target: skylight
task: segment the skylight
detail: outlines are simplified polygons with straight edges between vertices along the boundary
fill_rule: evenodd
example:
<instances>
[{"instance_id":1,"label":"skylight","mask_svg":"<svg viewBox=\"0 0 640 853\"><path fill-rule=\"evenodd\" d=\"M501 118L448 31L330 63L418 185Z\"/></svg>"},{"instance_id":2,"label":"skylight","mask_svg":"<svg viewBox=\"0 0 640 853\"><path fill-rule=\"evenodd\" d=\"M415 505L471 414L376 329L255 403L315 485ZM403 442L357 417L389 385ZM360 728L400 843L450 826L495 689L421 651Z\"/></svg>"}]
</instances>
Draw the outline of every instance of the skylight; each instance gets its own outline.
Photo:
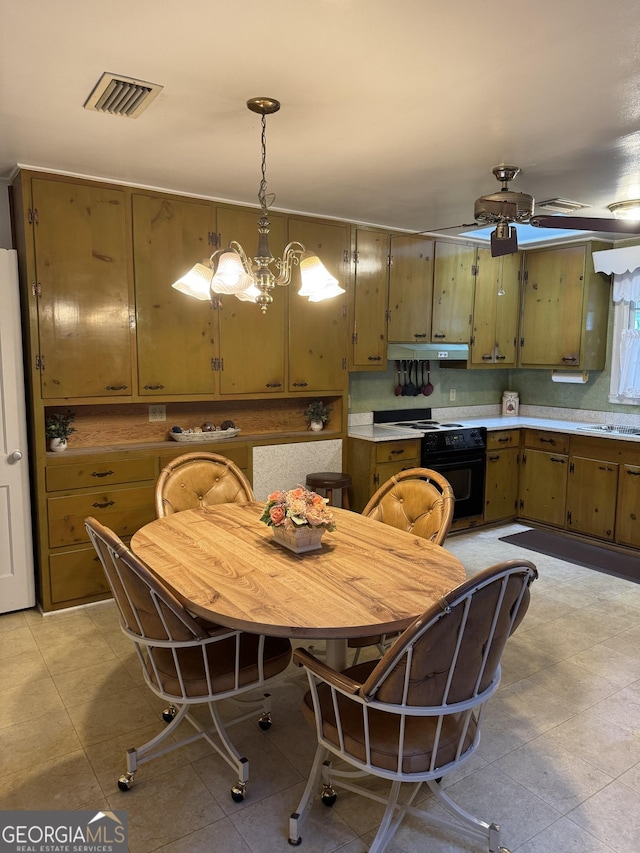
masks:
<instances>
[{"instance_id":1,"label":"skylight","mask_svg":"<svg viewBox=\"0 0 640 853\"><path fill-rule=\"evenodd\" d=\"M518 246L553 240L565 239L573 237L584 237L585 232L580 230L539 228L531 226L527 224L513 223L517 230ZM495 228L495 224L489 226L461 233L458 236L483 240L489 243L491 234Z\"/></svg>"}]
</instances>

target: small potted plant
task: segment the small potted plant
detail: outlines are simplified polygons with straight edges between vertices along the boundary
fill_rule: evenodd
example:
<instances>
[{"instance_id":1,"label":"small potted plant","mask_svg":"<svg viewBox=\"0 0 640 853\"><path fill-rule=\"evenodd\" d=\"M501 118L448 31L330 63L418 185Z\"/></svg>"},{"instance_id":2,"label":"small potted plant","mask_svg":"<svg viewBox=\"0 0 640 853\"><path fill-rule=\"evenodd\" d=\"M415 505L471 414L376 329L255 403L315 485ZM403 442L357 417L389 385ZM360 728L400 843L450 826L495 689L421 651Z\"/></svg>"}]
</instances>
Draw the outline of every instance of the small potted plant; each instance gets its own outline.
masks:
<instances>
[{"instance_id":1,"label":"small potted plant","mask_svg":"<svg viewBox=\"0 0 640 853\"><path fill-rule=\"evenodd\" d=\"M46 435L49 440L49 450L56 452L60 452L67 449L67 441L69 436L77 430L71 425L75 418L75 414L68 410L66 413L56 413L46 416Z\"/></svg>"},{"instance_id":2,"label":"small potted plant","mask_svg":"<svg viewBox=\"0 0 640 853\"><path fill-rule=\"evenodd\" d=\"M313 431L321 431L329 419L332 410L332 406L327 406L320 400L313 400L308 405L304 411L304 415L308 422L309 428Z\"/></svg>"}]
</instances>

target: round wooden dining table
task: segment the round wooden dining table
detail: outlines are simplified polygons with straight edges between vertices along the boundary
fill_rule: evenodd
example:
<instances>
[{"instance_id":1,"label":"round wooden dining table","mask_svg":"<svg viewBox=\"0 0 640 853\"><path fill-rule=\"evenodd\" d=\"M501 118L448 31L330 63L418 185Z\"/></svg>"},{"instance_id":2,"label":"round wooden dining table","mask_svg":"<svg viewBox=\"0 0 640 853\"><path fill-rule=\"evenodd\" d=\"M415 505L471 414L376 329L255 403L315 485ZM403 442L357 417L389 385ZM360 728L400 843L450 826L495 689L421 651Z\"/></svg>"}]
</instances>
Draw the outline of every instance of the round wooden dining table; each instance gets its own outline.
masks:
<instances>
[{"instance_id":1,"label":"round wooden dining table","mask_svg":"<svg viewBox=\"0 0 640 853\"><path fill-rule=\"evenodd\" d=\"M326 639L328 664L340 670L345 667L347 639L404 630L412 620L467 577L463 566L453 554L429 541L346 510L332 507L338 530L324 533L321 549L296 555L275 541L271 528L259 521L264 504L255 502L218 505L179 512L150 522L133 535L130 548L161 578L192 613L229 627L276 637Z\"/></svg>"}]
</instances>

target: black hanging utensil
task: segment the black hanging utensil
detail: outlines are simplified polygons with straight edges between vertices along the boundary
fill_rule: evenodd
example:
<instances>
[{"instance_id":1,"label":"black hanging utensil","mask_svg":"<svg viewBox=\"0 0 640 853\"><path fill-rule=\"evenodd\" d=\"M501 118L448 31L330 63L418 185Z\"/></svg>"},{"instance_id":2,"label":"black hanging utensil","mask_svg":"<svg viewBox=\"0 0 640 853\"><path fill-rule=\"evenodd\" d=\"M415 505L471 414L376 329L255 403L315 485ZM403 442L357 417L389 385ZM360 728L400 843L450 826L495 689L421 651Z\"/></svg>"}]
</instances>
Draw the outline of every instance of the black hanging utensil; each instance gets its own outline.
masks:
<instances>
[{"instance_id":1,"label":"black hanging utensil","mask_svg":"<svg viewBox=\"0 0 640 853\"><path fill-rule=\"evenodd\" d=\"M427 383L423 389L423 395L428 396L433 393L434 387L430 380L430 361L426 361L427 369Z\"/></svg>"}]
</instances>

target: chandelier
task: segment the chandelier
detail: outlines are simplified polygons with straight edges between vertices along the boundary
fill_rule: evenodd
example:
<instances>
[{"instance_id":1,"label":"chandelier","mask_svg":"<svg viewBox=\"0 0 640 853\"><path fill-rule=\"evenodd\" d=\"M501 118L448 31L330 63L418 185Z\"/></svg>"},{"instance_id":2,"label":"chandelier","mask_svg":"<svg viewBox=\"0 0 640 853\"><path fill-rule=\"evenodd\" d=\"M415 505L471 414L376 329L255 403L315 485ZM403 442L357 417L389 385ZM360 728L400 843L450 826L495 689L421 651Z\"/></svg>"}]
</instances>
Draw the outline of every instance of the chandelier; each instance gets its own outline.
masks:
<instances>
[{"instance_id":1,"label":"chandelier","mask_svg":"<svg viewBox=\"0 0 640 853\"><path fill-rule=\"evenodd\" d=\"M266 116L280 110L280 103L272 98L256 97L247 101L248 109L261 115L261 179L258 194L261 212L258 222L258 247L254 258L249 258L240 243L232 240L227 248L216 251L211 256L200 261L184 276L174 283L172 287L188 295L204 301L216 301L216 295L233 295L240 300L258 304L264 314L273 300L272 292L277 285L285 286L290 283L293 265L299 265L301 281L299 295L307 297L311 303L334 297L345 292L338 282L325 268L318 256L308 251L302 243L294 241L285 246L282 258L273 258L269 247L268 236L270 231L266 173Z\"/></svg>"}]
</instances>

